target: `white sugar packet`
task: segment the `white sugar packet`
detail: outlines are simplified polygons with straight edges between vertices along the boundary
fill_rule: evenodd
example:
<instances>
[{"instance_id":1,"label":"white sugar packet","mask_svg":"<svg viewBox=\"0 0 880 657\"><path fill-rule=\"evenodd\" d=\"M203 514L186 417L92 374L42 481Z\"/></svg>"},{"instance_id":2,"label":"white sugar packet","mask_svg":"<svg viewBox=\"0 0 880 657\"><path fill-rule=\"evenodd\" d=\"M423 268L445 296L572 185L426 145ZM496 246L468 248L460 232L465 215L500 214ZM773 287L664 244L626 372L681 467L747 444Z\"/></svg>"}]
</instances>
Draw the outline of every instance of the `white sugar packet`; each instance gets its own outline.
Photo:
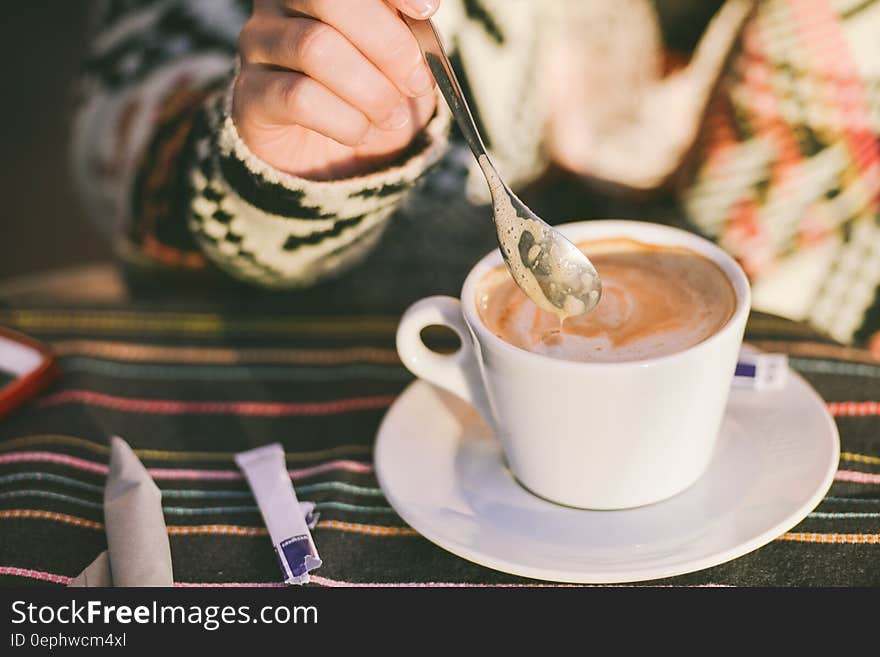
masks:
<instances>
[{"instance_id":1,"label":"white sugar packet","mask_svg":"<svg viewBox=\"0 0 880 657\"><path fill-rule=\"evenodd\" d=\"M302 508L297 499L286 465L285 455L281 444L275 443L236 454L235 461L246 477L267 527L284 575L284 581L290 584L302 584L310 582L309 572L321 566L322 562L319 557L309 529L312 513L306 513L307 508Z\"/></svg>"}]
</instances>

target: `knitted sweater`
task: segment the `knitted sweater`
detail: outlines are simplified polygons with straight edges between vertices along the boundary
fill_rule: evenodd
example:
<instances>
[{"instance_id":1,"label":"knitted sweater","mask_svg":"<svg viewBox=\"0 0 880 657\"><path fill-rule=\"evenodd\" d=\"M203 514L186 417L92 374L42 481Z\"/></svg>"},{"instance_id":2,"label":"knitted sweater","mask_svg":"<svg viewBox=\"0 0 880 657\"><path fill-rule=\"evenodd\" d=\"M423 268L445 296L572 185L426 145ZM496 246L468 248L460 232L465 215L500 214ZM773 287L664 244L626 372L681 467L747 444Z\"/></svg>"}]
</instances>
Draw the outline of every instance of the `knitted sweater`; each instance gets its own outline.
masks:
<instances>
[{"instance_id":1,"label":"knitted sweater","mask_svg":"<svg viewBox=\"0 0 880 657\"><path fill-rule=\"evenodd\" d=\"M840 120L803 142L816 166L780 167L779 122L766 121L767 88L775 67L799 63L798 44L781 39L768 57L757 45L764 32L789 37L779 11L801 14L826 0L767 0L748 23L743 46L736 43L750 0L729 0L685 71L663 78L663 46L651 0L553 0L444 0L436 19L498 168L515 187L537 178L553 156L580 173L628 188L650 189L671 180L694 151L694 173L678 188L690 226L717 240L743 262L756 285L758 307L812 322L845 341L870 330L880 269L880 239L870 231L880 192L871 142L877 145L876 94L869 98L855 137ZM277 171L257 158L238 135L229 111L239 32L251 9L247 0L107 0L98 13L95 35L78 90L72 153L76 180L88 210L114 239L119 255L132 265L177 272L221 269L235 278L271 288L309 289L381 308L389 287L406 286L409 300L425 293L455 293L470 264L493 244L485 186L464 146L449 138L449 116L443 101L427 127L395 163L365 176L327 182L310 181ZM869 80L880 78L873 66L877 44L848 52L844 40L857 37L880 8L879 1L839 0L829 4L825 33L843 33L838 59L848 55ZM560 67L557 44L573 34L580 79L560 96L547 72ZM812 91L801 97L789 89L781 102L796 135L811 119ZM850 189L836 205L819 193L798 195L794 206L787 203L791 190L807 189L825 162L822 186ZM838 290L855 262L858 294L841 297ZM712 90L721 111L698 133ZM564 120L551 124L552 106L565 107ZM857 194L860 209L854 214L842 207ZM808 25L801 42L816 40ZM822 281L834 271L833 290ZM726 76L722 65L733 48ZM344 275L359 262L357 275ZM859 163L852 175L849 160Z\"/></svg>"},{"instance_id":2,"label":"knitted sweater","mask_svg":"<svg viewBox=\"0 0 880 657\"><path fill-rule=\"evenodd\" d=\"M270 287L303 287L352 267L374 248L392 216L416 181L446 154L450 114L441 100L432 120L396 163L368 175L329 182L315 182L278 171L257 158L239 136L230 113L238 34L249 13L248 3L240 0L118 0L104 4L97 18L98 27L79 87L80 103L73 126L74 173L86 207L113 238L119 255L135 265L176 269L202 269L210 262L237 278ZM489 13L479 2L447 0L440 22L447 33L454 35L453 59L482 57L489 48L503 53L495 61L509 70L524 68L537 52L543 30L531 3L523 3L504 20ZM515 120L517 136L494 154L510 177L520 179L544 166L538 145L542 119L536 102L530 108L524 92L535 76L527 71L517 83L500 87L500 100L520 109ZM507 39L528 45L517 50L501 47ZM511 120L485 123L509 127Z\"/></svg>"}]
</instances>

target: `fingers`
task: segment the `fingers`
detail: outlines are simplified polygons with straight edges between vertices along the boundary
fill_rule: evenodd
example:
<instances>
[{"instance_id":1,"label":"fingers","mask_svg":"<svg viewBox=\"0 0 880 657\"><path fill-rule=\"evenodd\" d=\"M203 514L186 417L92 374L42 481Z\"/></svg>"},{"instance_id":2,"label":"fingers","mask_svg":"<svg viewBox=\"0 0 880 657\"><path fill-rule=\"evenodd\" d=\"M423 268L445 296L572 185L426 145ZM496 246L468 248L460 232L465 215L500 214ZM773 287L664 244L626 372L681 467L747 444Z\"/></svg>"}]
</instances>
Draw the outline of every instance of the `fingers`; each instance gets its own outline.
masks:
<instances>
[{"instance_id":1,"label":"fingers","mask_svg":"<svg viewBox=\"0 0 880 657\"><path fill-rule=\"evenodd\" d=\"M299 72L318 82L347 103L360 111L379 128L386 130L400 129L408 123L410 114L402 96L396 87L339 32L327 23L307 18L270 17L257 21L241 34L240 45L243 61L248 64L260 64Z\"/></svg>"},{"instance_id":2,"label":"fingers","mask_svg":"<svg viewBox=\"0 0 880 657\"><path fill-rule=\"evenodd\" d=\"M273 70L258 66L244 66L240 72L236 82L235 103L250 110L254 119L267 125L289 126L295 124L317 132L347 146L358 146L366 140L371 130L368 118L360 111L343 100L319 82L301 73Z\"/></svg>"},{"instance_id":3,"label":"fingers","mask_svg":"<svg viewBox=\"0 0 880 657\"><path fill-rule=\"evenodd\" d=\"M254 13L240 34L239 47L242 63L233 100L234 119L242 131L271 149L289 150L289 145L281 146L286 127L299 126L365 153L374 145L378 154L405 145L429 119L434 106L433 81L411 31L398 13L398 9L413 17L426 18L438 8L439 0L254 0Z\"/></svg>"},{"instance_id":4,"label":"fingers","mask_svg":"<svg viewBox=\"0 0 880 657\"><path fill-rule=\"evenodd\" d=\"M286 0L286 8L301 14L305 14L333 26L343 35L393 83L402 94L415 97L430 93L433 87L433 79L426 65L411 30L392 7L383 0ZM423 2L419 0L395 0L394 6L412 16L427 17L437 8L438 0ZM423 15L418 12L429 12Z\"/></svg>"}]
</instances>

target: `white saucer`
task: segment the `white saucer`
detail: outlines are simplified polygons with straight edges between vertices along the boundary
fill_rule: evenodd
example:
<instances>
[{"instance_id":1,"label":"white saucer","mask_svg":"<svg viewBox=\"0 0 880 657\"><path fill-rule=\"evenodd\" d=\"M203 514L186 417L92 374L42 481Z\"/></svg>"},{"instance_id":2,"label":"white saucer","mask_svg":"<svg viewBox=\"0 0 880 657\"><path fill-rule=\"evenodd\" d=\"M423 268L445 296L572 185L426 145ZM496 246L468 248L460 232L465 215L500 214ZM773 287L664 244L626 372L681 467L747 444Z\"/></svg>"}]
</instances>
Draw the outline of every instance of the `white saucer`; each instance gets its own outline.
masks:
<instances>
[{"instance_id":1,"label":"white saucer","mask_svg":"<svg viewBox=\"0 0 880 657\"><path fill-rule=\"evenodd\" d=\"M413 382L390 408L379 430L375 452L376 474L387 499L405 521L433 543L461 557L507 573L546 580L579 583L606 583L640 581L682 574L721 564L761 547L795 526L819 503L831 485L840 454L837 428L821 399L804 380L792 372L784 390L761 392L733 389L715 456L706 473L691 488L668 500L649 506L623 511L586 511L555 505L528 492L516 482L503 463L500 445L475 411L459 399L424 382Z\"/></svg>"}]
</instances>

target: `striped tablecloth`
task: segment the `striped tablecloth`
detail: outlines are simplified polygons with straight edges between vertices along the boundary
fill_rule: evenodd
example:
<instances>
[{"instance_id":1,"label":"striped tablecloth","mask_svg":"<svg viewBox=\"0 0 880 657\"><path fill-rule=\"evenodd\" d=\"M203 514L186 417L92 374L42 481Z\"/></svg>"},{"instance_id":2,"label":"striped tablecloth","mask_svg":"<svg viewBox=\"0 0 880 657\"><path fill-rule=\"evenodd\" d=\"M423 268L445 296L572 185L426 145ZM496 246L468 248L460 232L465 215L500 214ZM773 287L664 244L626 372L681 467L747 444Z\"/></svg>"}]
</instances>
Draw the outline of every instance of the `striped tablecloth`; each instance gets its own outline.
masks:
<instances>
[{"instance_id":1,"label":"striped tablecloth","mask_svg":"<svg viewBox=\"0 0 880 657\"><path fill-rule=\"evenodd\" d=\"M392 350L396 316L315 317L168 311L145 308L62 309L45 308L0 308L0 323L49 342L60 357L62 377L51 390L0 423L0 582L7 584L63 585L106 547L101 503L110 435L121 435L132 445L161 488L178 586L278 586L279 568L255 503L232 459L233 452L274 441L282 442L299 499L315 501L322 517L313 535L325 564L314 576L315 586L426 586L543 585L533 581L492 571L451 555L422 538L393 512L379 489L373 470L372 449L378 424L391 403L411 379ZM880 363L864 351L841 347L814 335L804 326L757 314L751 320L747 338L759 348L790 354L792 365L818 389L838 422L843 452L833 488L818 508L796 528L755 552L718 567L650 584L695 585L879 585L880 576Z\"/></svg>"}]
</instances>

